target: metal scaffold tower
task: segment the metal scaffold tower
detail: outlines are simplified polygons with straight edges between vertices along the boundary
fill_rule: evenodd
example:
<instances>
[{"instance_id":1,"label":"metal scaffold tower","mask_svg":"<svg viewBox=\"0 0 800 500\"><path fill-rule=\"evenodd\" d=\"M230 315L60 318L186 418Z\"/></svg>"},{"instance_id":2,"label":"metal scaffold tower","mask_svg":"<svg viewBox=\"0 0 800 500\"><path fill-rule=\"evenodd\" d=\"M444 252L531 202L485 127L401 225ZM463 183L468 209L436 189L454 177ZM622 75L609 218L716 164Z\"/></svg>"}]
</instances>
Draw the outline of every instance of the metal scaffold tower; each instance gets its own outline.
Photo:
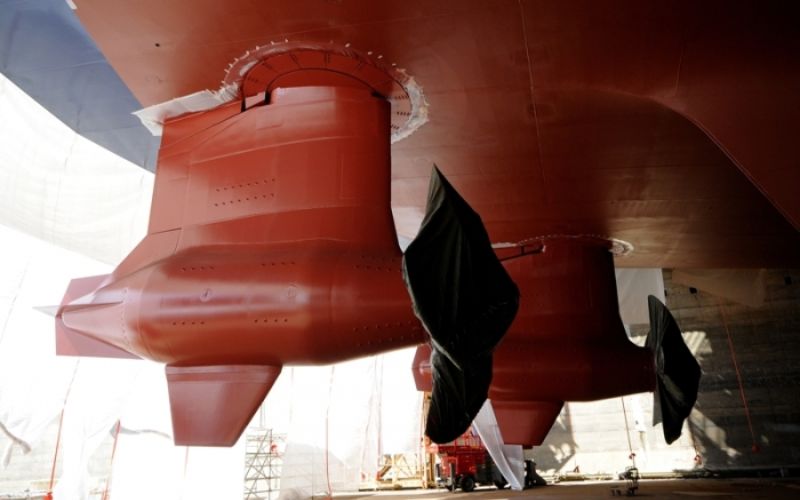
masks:
<instances>
[{"instance_id":1,"label":"metal scaffold tower","mask_svg":"<svg viewBox=\"0 0 800 500\"><path fill-rule=\"evenodd\" d=\"M251 428L247 430L246 441L244 494L244 500L275 500L279 497L281 472L286 442L285 435L274 433L272 429L256 428Z\"/></svg>"}]
</instances>

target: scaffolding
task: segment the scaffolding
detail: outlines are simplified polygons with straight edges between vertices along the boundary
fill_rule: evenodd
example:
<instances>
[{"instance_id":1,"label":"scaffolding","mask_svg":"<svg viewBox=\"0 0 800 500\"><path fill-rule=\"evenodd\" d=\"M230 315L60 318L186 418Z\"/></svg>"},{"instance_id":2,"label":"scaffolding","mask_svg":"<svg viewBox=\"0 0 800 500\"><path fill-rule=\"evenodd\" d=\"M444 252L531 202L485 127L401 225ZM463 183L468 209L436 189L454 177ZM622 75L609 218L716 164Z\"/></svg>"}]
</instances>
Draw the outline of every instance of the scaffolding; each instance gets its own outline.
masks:
<instances>
[{"instance_id":1,"label":"scaffolding","mask_svg":"<svg viewBox=\"0 0 800 500\"><path fill-rule=\"evenodd\" d=\"M377 490L390 489L425 488L426 484L424 476L424 464L420 463L418 454L387 454L382 457L374 484L363 484L361 489L373 489Z\"/></svg>"},{"instance_id":2,"label":"scaffolding","mask_svg":"<svg viewBox=\"0 0 800 500\"><path fill-rule=\"evenodd\" d=\"M286 435L274 433L272 429L256 428L248 428L246 436L244 494L244 500L277 500L280 490L280 479L284 453L286 445Z\"/></svg>"},{"instance_id":3,"label":"scaffolding","mask_svg":"<svg viewBox=\"0 0 800 500\"><path fill-rule=\"evenodd\" d=\"M387 490L394 489L419 488L424 489L437 487L435 470L436 454L431 452L430 447L431 443L429 437L422 435L420 441L420 447L416 453L385 454L379 459L378 470L374 478L369 478L361 483L359 490ZM423 399L420 425L420 429L424 429L424 425L430 404L431 394L425 391Z\"/></svg>"}]
</instances>

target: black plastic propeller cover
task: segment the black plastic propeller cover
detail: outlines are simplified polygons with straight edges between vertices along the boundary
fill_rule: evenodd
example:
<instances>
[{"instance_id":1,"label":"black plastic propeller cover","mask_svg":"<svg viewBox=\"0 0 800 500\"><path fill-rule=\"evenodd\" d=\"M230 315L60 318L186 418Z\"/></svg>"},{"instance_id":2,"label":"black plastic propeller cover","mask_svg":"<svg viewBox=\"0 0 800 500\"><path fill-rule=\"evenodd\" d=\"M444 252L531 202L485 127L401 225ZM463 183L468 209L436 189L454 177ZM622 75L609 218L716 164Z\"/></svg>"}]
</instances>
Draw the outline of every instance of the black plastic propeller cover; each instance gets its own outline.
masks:
<instances>
[{"instance_id":1,"label":"black plastic propeller cover","mask_svg":"<svg viewBox=\"0 0 800 500\"><path fill-rule=\"evenodd\" d=\"M466 431L486 398L492 375L491 355L513 321L519 306L519 291L492 249L491 242L480 218L434 166L429 189L426 214L418 235L407 249L403 258L403 275L415 312L429 333L432 349L433 394L426 432L436 443L448 442Z\"/></svg>"},{"instance_id":2,"label":"black plastic propeller cover","mask_svg":"<svg viewBox=\"0 0 800 500\"><path fill-rule=\"evenodd\" d=\"M701 368L684 341L677 323L665 305L652 295L648 297L650 323L650 331L645 344L655 353L656 383L654 399L653 425L663 422L663 431L666 442L670 444L680 437L684 421L689 415L697 399Z\"/></svg>"}]
</instances>

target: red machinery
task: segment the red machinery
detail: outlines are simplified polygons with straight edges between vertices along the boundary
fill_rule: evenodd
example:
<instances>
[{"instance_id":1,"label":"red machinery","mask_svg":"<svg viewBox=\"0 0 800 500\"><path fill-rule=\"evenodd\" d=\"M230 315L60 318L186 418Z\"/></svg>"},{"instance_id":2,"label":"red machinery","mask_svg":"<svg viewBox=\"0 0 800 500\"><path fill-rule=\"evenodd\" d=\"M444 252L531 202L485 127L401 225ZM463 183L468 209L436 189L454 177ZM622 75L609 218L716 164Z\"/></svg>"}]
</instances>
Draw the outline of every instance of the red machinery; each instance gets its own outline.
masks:
<instances>
[{"instance_id":1,"label":"red machinery","mask_svg":"<svg viewBox=\"0 0 800 500\"><path fill-rule=\"evenodd\" d=\"M149 358L166 364L176 444L232 446L286 364L325 364L419 343L425 337L411 310L400 272L400 256L389 204L389 105L366 89L341 85L281 88L271 92L269 106L262 103L242 112L239 103L168 122L161 147L148 236L110 275L72 281L57 316L57 349L59 354Z\"/></svg>"},{"instance_id":2,"label":"red machinery","mask_svg":"<svg viewBox=\"0 0 800 500\"><path fill-rule=\"evenodd\" d=\"M471 426L464 434L452 442L438 445L432 444L428 446L428 452L438 454L440 462L437 466L437 482L439 486L445 487L452 491L459 488L466 492L472 491L476 485L493 485L499 489L505 488L508 482L498 468L477 434ZM536 472L534 462L526 459L525 465L524 488L547 484Z\"/></svg>"},{"instance_id":3,"label":"red machinery","mask_svg":"<svg viewBox=\"0 0 800 500\"><path fill-rule=\"evenodd\" d=\"M438 465L438 482L440 486L444 486L451 490L460 488L466 492L472 491L477 484L492 484L502 489L508 483L497 469L478 435L470 427L464 434L452 442L438 445L434 444L430 445L429 452L438 454L440 461Z\"/></svg>"},{"instance_id":4,"label":"red machinery","mask_svg":"<svg viewBox=\"0 0 800 500\"><path fill-rule=\"evenodd\" d=\"M390 105L387 97L403 101L393 76L359 58L305 49L273 56L267 64L251 66L244 81L264 91L214 109L171 119L164 125L148 235L110 275L73 280L56 315L58 354L148 358L165 363L176 443L188 445L233 445L286 364L325 364L418 344L428 340L415 315L401 275L401 257L390 205ZM506 443L539 445L566 400L591 400L653 389L656 381L653 352L628 342L619 316L610 243L594 237L561 235L537 239L542 252L504 262L505 270L520 289L519 313L494 354L493 380L490 348L487 381L473 408L476 413L488 390ZM427 387L424 353L415 364L419 388Z\"/></svg>"}]
</instances>

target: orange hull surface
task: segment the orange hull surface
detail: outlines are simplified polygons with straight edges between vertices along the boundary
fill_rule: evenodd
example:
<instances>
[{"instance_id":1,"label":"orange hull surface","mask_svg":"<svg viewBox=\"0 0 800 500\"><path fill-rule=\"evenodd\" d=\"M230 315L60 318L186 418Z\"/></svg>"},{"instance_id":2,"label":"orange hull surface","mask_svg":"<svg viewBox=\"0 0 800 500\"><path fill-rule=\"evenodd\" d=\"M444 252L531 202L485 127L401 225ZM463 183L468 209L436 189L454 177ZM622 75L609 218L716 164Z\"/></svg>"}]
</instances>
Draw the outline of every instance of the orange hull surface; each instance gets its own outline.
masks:
<instances>
[{"instance_id":1,"label":"orange hull surface","mask_svg":"<svg viewBox=\"0 0 800 500\"><path fill-rule=\"evenodd\" d=\"M403 70L419 84L427 104L427 124L392 146L392 204L400 237L413 239L423 214L430 167L434 162L483 219L493 243L513 243L550 234L595 234L630 242L636 250L618 266L679 268L794 267L800 264L800 171L797 167L796 124L800 119L800 39L796 25L800 8L796 2L774 1L673 0L664 2L575 0L566 2L547 0L349 0L345 1L271 0L268 10L248 0L217 2L190 0L119 2L76 0L78 18L142 106L150 106L242 79L243 64L255 53L297 43L358 50L371 62ZM305 67L309 62L287 57L252 72L239 91L248 96L276 74ZM341 59L320 57L314 66L342 70Z\"/></svg>"}]
</instances>

